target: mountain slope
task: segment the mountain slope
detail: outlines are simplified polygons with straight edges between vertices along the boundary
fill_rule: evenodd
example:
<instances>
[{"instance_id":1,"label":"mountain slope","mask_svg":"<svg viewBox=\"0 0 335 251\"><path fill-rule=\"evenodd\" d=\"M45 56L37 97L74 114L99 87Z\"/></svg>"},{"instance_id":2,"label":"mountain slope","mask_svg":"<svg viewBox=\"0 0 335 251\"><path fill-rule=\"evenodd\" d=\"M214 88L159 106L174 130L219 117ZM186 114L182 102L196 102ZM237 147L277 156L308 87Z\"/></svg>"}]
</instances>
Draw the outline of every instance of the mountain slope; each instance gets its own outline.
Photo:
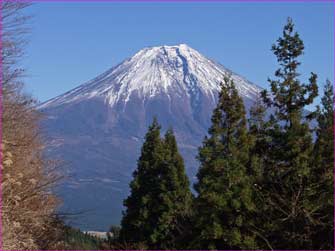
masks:
<instances>
[{"instance_id":1,"label":"mountain slope","mask_svg":"<svg viewBox=\"0 0 335 251\"><path fill-rule=\"evenodd\" d=\"M195 159L197 148L206 134L212 111L215 106L220 85L225 76L231 75L240 94L243 98L246 106L250 106L257 94L261 89L242 77L230 71L223 66L205 57L195 50L184 44L173 46L164 46L145 48L138 52L134 56L90 81L66 93L39 105L39 109L46 114L46 119L43 124L51 146L48 155L52 157L65 160L64 170L69 177L60 189L60 193L64 200L64 210L84 211L88 210L85 215L77 220L84 225L73 224L87 230L106 230L110 224L118 224L121 216L122 200L127 196L128 186L132 172L136 166L136 162L147 126L152 120L153 116L157 116L164 129L173 126L182 153L185 160L189 176L192 182L198 165Z\"/></svg>"}]
</instances>

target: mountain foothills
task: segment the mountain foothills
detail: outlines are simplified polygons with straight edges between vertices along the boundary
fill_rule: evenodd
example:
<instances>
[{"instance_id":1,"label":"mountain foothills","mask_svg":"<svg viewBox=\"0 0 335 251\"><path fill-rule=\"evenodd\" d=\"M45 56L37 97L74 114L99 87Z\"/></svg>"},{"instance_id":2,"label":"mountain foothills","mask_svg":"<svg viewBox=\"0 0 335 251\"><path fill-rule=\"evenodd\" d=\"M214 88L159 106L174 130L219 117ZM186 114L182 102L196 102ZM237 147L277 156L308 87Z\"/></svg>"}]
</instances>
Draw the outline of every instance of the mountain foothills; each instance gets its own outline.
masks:
<instances>
[{"instance_id":1,"label":"mountain foothills","mask_svg":"<svg viewBox=\"0 0 335 251\"><path fill-rule=\"evenodd\" d=\"M318 95L317 75L312 72L307 83L299 81L299 57L304 51L304 45L290 18L284 27L282 35L271 48L280 66L269 82L269 90L262 89L184 44L145 48L132 57L94 79L62 95L36 106L36 102L22 91L22 71L18 66L22 55L27 17L21 13L30 4L22 2L6 1L1 3L3 36L2 60L3 72L3 97L1 188L2 249L7 250L117 250L172 249L271 250L275 249L334 250L334 220L333 173L334 151L333 126L334 106L333 85L327 80L319 106L312 112L306 112L306 106L310 105ZM104 239L101 231L109 230Z\"/></svg>"},{"instance_id":2,"label":"mountain foothills","mask_svg":"<svg viewBox=\"0 0 335 251\"><path fill-rule=\"evenodd\" d=\"M46 117L42 125L49 138L48 156L63 160L69 180L61 187L60 195L64 200L64 210L76 212L86 211L85 216L77 226L85 229L106 230L110 224L119 224L121 217L123 199L127 196L132 173L135 167L146 130L155 115L165 131L172 125L186 166L188 175L194 183L198 164L195 158L199 146L209 127L211 113L217 102L220 85L226 76L230 76L248 109L262 89L217 63L205 57L195 50L184 44L175 46L164 46L145 48L115 67L92 80L64 94L39 105L38 108ZM105 220L111 218L111 222Z\"/></svg>"}]
</instances>

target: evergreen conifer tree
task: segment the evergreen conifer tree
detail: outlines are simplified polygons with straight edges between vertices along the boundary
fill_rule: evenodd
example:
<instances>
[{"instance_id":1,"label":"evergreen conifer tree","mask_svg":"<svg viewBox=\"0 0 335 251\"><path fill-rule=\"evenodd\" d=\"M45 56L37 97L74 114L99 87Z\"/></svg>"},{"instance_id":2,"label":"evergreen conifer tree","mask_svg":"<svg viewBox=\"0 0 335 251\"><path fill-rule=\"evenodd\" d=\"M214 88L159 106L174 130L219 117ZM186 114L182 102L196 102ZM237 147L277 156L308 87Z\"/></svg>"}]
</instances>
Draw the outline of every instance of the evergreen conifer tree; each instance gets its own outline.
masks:
<instances>
[{"instance_id":1,"label":"evergreen conifer tree","mask_svg":"<svg viewBox=\"0 0 335 251\"><path fill-rule=\"evenodd\" d=\"M249 173L252 175L254 180L257 184L262 182L264 169L264 161L265 153L267 150L269 138L267 135L267 128L269 127L270 121L265 121L266 110L266 106L262 103L262 98L259 94L254 104L250 109L250 117L248 121L249 127L250 149L249 153L250 157Z\"/></svg>"},{"instance_id":2,"label":"evergreen conifer tree","mask_svg":"<svg viewBox=\"0 0 335 251\"><path fill-rule=\"evenodd\" d=\"M202 249L248 249L257 248L255 241L255 234L250 229L251 214L255 210L255 206L253 202L252 185L250 178L247 173L247 169L249 145L244 104L238 93L232 80L226 79L222 86L217 107L214 109L212 117L212 125L209 131L209 136L204 139L203 145L199 150L198 158L201 165L197 175L198 183L194 186L199 195L196 199L195 225L197 232L197 236L195 236L194 245Z\"/></svg>"},{"instance_id":3,"label":"evergreen conifer tree","mask_svg":"<svg viewBox=\"0 0 335 251\"><path fill-rule=\"evenodd\" d=\"M258 248L273 249L267 237L267 233L264 227L267 223L267 208L266 199L264 196L263 187L266 181L264 180L267 160L266 158L268 149L271 139L269 136L269 129L273 123L273 119L270 115L270 119L266 120L266 116L267 108L263 102L260 94L254 104L250 109L250 116L248 121L249 127L250 148L249 153L248 173L251 177L253 185L254 195L254 202L256 206L256 209L253 215L254 221L252 225L253 230L257 235Z\"/></svg>"},{"instance_id":4,"label":"evergreen conifer tree","mask_svg":"<svg viewBox=\"0 0 335 251\"><path fill-rule=\"evenodd\" d=\"M177 145L172 130L167 131L164 141L160 137L160 126L155 118L152 124L147 132L138 163L138 167L134 174L134 178L130 185L131 193L124 203L126 209L121 224L120 240L126 242L143 244L152 249L159 249L176 248L181 235L180 231L182 222L190 213L192 198L187 177L185 173L183 160L178 151Z\"/></svg>"},{"instance_id":5,"label":"evergreen conifer tree","mask_svg":"<svg viewBox=\"0 0 335 251\"><path fill-rule=\"evenodd\" d=\"M183 248L185 244L183 241L187 236L187 229L185 227L189 220L191 214L192 196L190 189L190 184L187 176L185 172L184 162L182 157L179 153L176 140L172 129L168 129L165 135L164 144L166 152L164 163L164 165L161 171L160 188L161 193L159 198L160 202L159 213L160 216L157 223L157 227L154 233L157 244L159 244L154 246L161 249L174 249Z\"/></svg>"},{"instance_id":6,"label":"evergreen conifer tree","mask_svg":"<svg viewBox=\"0 0 335 251\"><path fill-rule=\"evenodd\" d=\"M318 249L326 249L332 250L334 247L334 181L333 173L334 163L334 137L333 133L334 125L333 119L334 113L334 98L333 87L330 81L328 79L324 89L324 94L321 100L322 108L318 107L317 116L318 126L316 132L317 139L315 143L314 152L314 166L313 179L316 190L314 198L317 210L315 214L318 218L316 230L313 239L314 241L313 248Z\"/></svg>"},{"instance_id":7,"label":"evergreen conifer tree","mask_svg":"<svg viewBox=\"0 0 335 251\"><path fill-rule=\"evenodd\" d=\"M160 136L160 130L161 128L156 118L155 118L152 124L151 124L145 137L145 141L142 147L141 155L138 161L137 168L133 174L133 179L130 185L130 196L123 202L126 209L123 216L121 224L120 239L122 241L139 243L142 242L146 242L152 233L152 229L155 224L157 219L154 219L151 214L151 210L156 208L158 201L152 200L158 190L157 176L157 172L161 165L164 159L164 148Z\"/></svg>"},{"instance_id":8,"label":"evergreen conifer tree","mask_svg":"<svg viewBox=\"0 0 335 251\"><path fill-rule=\"evenodd\" d=\"M313 224L313 204L310 197L312 187L310 182L311 168L311 156L313 148L312 139L308 122L303 115L304 107L312 103L317 94L317 75L312 72L308 84L299 82L297 68L300 64L297 58L303 53L304 45L298 33L294 31L294 24L290 18L283 29L283 36L277 40L277 44L271 47L281 67L275 72L276 80L270 80L272 98L268 97L266 91L263 92L264 101L276 110L272 119L275 123L270 130L271 140L268 151L266 167L264 173L266 181L263 192L267 199L267 216L268 222L264 229L269 233L268 238L275 249L310 249L312 244L311 231Z\"/></svg>"}]
</instances>

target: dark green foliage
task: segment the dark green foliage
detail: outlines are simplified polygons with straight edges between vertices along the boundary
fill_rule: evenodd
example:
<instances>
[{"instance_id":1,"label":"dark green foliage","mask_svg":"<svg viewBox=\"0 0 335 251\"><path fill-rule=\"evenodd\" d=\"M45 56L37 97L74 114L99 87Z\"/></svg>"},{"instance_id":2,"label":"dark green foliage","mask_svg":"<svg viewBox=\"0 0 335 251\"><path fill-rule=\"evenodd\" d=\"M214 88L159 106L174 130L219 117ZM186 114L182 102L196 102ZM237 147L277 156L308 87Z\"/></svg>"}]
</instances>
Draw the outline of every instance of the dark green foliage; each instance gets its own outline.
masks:
<instances>
[{"instance_id":1,"label":"dark green foliage","mask_svg":"<svg viewBox=\"0 0 335 251\"><path fill-rule=\"evenodd\" d=\"M265 121L266 107L263 103L261 98L259 95L256 100L254 105L250 109L249 127L250 149L249 153L250 157L249 169L248 170L250 175L253 175L254 183L258 184L262 182L263 178L264 168L265 162L264 157L271 139L267 134L267 129L271 126L271 121Z\"/></svg>"},{"instance_id":2,"label":"dark green foliage","mask_svg":"<svg viewBox=\"0 0 335 251\"><path fill-rule=\"evenodd\" d=\"M301 111L305 106L311 104L318 93L318 89L316 81L318 76L312 72L308 84L301 83L297 77L301 74L297 73L297 68L301 63L296 59L303 54L304 46L303 42L300 38L298 33L294 31L294 25L291 19L289 18L283 30L283 36L278 39L276 44L272 46L272 50L277 57L280 67L275 73L277 80L269 80L271 86L271 90L273 97L273 101L266 96L266 90L264 93L264 101L270 105L278 109L276 113L278 120L285 121L287 127L293 126L292 123L300 123Z\"/></svg>"},{"instance_id":3,"label":"dark green foliage","mask_svg":"<svg viewBox=\"0 0 335 251\"><path fill-rule=\"evenodd\" d=\"M252 230L252 215L255 210L255 205L253 201L252 186L252 182L250 177L247 173L247 166L249 154L249 140L247 132L244 104L231 80L225 79L219 97L219 102L212 115L212 125L209 131L209 136L204 139L203 145L199 150L198 158L201 164L198 174L198 183L194 186L197 192L195 220L197 232L194 243L198 248L205 249L238 249L257 248L255 241L255 234Z\"/></svg>"},{"instance_id":4,"label":"dark green foliage","mask_svg":"<svg viewBox=\"0 0 335 251\"><path fill-rule=\"evenodd\" d=\"M333 216L334 208L334 195L333 191L334 181L333 173L334 163L334 141L333 134L334 98L333 87L330 81L327 81L322 99L322 108L318 107L317 116L318 126L316 132L317 138L314 150L314 160L313 181L317 190L314 197L316 206L319 210L315 212L317 218L315 235L313 236L314 244L314 248L329 249L333 249L334 245L334 220Z\"/></svg>"},{"instance_id":5,"label":"dark green foliage","mask_svg":"<svg viewBox=\"0 0 335 251\"><path fill-rule=\"evenodd\" d=\"M121 227L117 226L111 226L108 233L107 238L108 236L108 240L117 240L119 239Z\"/></svg>"},{"instance_id":6,"label":"dark green foliage","mask_svg":"<svg viewBox=\"0 0 335 251\"><path fill-rule=\"evenodd\" d=\"M163 141L160 137L160 126L155 118L146 135L137 169L134 173L134 178L130 185L131 190L131 194L125 201L126 210L123 217L121 225L120 240L124 242L137 243L142 243L151 248L159 249L176 248L177 239L181 237L182 223L189 216L192 199L192 197L189 187L189 182L185 173L183 160L178 151L177 145L172 130L168 130Z\"/></svg>"},{"instance_id":7,"label":"dark green foliage","mask_svg":"<svg viewBox=\"0 0 335 251\"><path fill-rule=\"evenodd\" d=\"M185 171L184 162L182 156L179 154L176 140L172 129L170 129L165 133L164 144L166 152L165 160L167 166L162 169L162 176L160 181L161 197L161 216L158 223L159 224L159 228L157 232L161 237L159 237L161 244L159 244L161 248L183 248L186 243L181 242L187 237L188 233L187 225L189 221L191 213L191 208L193 200L193 196L190 190L190 184Z\"/></svg>"},{"instance_id":8,"label":"dark green foliage","mask_svg":"<svg viewBox=\"0 0 335 251\"><path fill-rule=\"evenodd\" d=\"M269 233L267 238L275 249L301 249L312 248L311 230L314 226L313 212L315 208L310 197L313 188L310 181L311 173L311 158L313 147L312 139L308 122L304 120L302 113L305 106L311 104L317 95L316 75L312 73L308 84L302 84L298 79L297 67L301 64L297 59L303 52L304 46L298 34L294 30L294 26L290 18L284 28L283 35L272 48L281 67L274 73L278 80L269 80L273 99L268 98L266 92L263 93L264 101L276 110L275 114L272 118L273 125L268 131L271 138L267 153L266 168L264 172L263 194L267 203L265 209L267 222L264 227L265 231Z\"/></svg>"},{"instance_id":9,"label":"dark green foliage","mask_svg":"<svg viewBox=\"0 0 335 251\"><path fill-rule=\"evenodd\" d=\"M119 245L120 233L121 227L112 225L110 228L108 233L107 234L107 240L109 249L120 249Z\"/></svg>"},{"instance_id":10,"label":"dark green foliage","mask_svg":"<svg viewBox=\"0 0 335 251\"><path fill-rule=\"evenodd\" d=\"M157 220L157 215L153 216L156 212L152 212L152 208L155 211L159 205L157 198L153 199L154 197L158 197L157 195L160 184L157 180L157 178L164 160L164 148L160 136L160 126L155 118L145 137L145 141L142 147L141 155L138 161L138 166L133 175L135 179L130 183L131 195L125 200L124 205L126 208L121 225L120 240L130 242L142 242L151 241L149 238L153 233Z\"/></svg>"},{"instance_id":11,"label":"dark green foliage","mask_svg":"<svg viewBox=\"0 0 335 251\"><path fill-rule=\"evenodd\" d=\"M273 118L266 120L265 118L267 109L260 96L258 96L254 104L250 109L249 128L250 147L249 154L248 173L251 175L253 183L254 201L256 208L255 212L253 214L254 222L253 227L254 231L257 235L258 248L273 249L273 248L266 237L268 233L263 227L267 223L268 219L265 217L267 205L266 199L264 196L263 187L267 160L266 158L271 141L271 137L268 135L268 131L273 124Z\"/></svg>"}]
</instances>

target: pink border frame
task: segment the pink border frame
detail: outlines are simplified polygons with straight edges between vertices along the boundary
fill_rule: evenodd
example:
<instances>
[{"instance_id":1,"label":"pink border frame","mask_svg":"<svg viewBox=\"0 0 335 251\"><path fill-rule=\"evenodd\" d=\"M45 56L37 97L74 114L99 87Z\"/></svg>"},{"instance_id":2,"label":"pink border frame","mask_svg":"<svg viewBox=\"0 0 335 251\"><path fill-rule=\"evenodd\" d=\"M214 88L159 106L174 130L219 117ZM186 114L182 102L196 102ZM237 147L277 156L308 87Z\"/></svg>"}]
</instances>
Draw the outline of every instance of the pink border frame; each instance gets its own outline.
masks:
<instances>
[{"instance_id":1,"label":"pink border frame","mask_svg":"<svg viewBox=\"0 0 335 251\"><path fill-rule=\"evenodd\" d=\"M2 179L3 159L3 153L2 144L3 140L2 133L2 109L3 111L2 103L3 105L2 98L2 85L3 81L2 68L3 70L2 63L2 17L2 13L0 10L0 45L1 51L0 58L1 56L0 65L0 73L1 71L0 78L0 119L1 123L0 134L0 162L1 160L0 167L0 247L2 250L2 242L3 244L2 235Z\"/></svg>"},{"instance_id":2,"label":"pink border frame","mask_svg":"<svg viewBox=\"0 0 335 251\"><path fill-rule=\"evenodd\" d=\"M334 3L333 9L334 11L333 16L334 28L335 26L335 0L206 0L145 0L95 0L97 1L91 0L30 0L32 1L24 0L16 0L22 2L135 2L145 2L149 3L162 2L167 3L171 2L198 3L205 2L209 3L220 2L246 2L253 3L260 2L264 3L269 2L306 2L304 3L313 2L330 2ZM0 66L0 119L1 123L0 134L0 168L0 182L2 178L2 162L3 158L2 149L2 96L2 59L1 57ZM0 184L0 249L1 251L3 241L2 238L2 216L1 212L2 204L2 187ZM0 48L2 49L2 14L0 11ZM335 181L334 184L334 200L335 202ZM333 115L333 121L335 121L335 112ZM334 179L335 177L335 162L334 164ZM334 226L335 224L335 210L334 212ZM335 76L333 80L333 86L335 83ZM241 250L244 251L255 251L253 250ZM335 125L333 131L335 136ZM82 250L72 250L75 251L84 251ZM198 250L188 250L191 251L200 251ZM334 52L334 60L335 58L335 50ZM333 99L335 103L335 95ZM334 142L334 150L335 148L335 140ZM5 0L0 0L1 3ZM232 250L224 250L227 251L234 251ZM98 250L91 250L94 251L100 251ZM273 250L276 251L282 251L280 250ZM335 239L335 233L334 235L334 241ZM290 251L289 249L284 251ZM7 0L10 1L15 1L13 0Z\"/></svg>"}]
</instances>

